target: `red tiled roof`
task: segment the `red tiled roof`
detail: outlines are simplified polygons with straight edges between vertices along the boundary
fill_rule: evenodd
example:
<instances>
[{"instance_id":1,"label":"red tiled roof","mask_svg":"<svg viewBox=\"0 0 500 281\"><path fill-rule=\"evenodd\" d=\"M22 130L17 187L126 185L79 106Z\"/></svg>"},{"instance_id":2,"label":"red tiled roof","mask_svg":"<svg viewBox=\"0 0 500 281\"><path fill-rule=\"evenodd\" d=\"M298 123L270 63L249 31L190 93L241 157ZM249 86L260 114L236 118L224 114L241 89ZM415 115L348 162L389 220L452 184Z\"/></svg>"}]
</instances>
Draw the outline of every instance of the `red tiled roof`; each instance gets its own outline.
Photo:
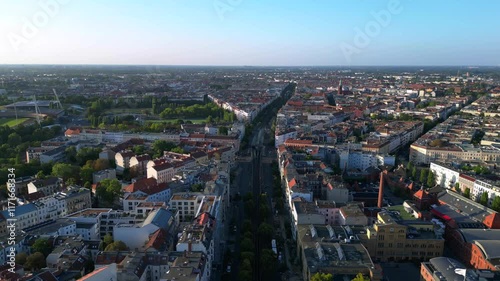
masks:
<instances>
[{"instance_id":1,"label":"red tiled roof","mask_svg":"<svg viewBox=\"0 0 500 281\"><path fill-rule=\"evenodd\" d=\"M77 127L72 127L68 128L65 132L65 135L79 135L81 132L81 128Z\"/></svg>"},{"instance_id":2,"label":"red tiled roof","mask_svg":"<svg viewBox=\"0 0 500 281\"><path fill-rule=\"evenodd\" d=\"M30 201L32 201L45 197L45 195L42 191L38 191L33 193L27 194L28 195L24 196L25 200Z\"/></svg>"},{"instance_id":3,"label":"red tiled roof","mask_svg":"<svg viewBox=\"0 0 500 281\"><path fill-rule=\"evenodd\" d=\"M469 176L464 174L460 174L459 177L461 177L470 181L475 182L475 178Z\"/></svg>"},{"instance_id":4,"label":"red tiled roof","mask_svg":"<svg viewBox=\"0 0 500 281\"><path fill-rule=\"evenodd\" d=\"M168 188L167 184L166 183L162 183L158 184L156 179L154 178L142 178L124 188L124 192L128 192L131 193L139 191L143 192L149 195L155 194L160 192Z\"/></svg>"},{"instance_id":5,"label":"red tiled roof","mask_svg":"<svg viewBox=\"0 0 500 281\"><path fill-rule=\"evenodd\" d=\"M414 194L414 198L415 197L419 199L422 199L424 195L424 191L422 189L418 191Z\"/></svg>"},{"instance_id":6,"label":"red tiled roof","mask_svg":"<svg viewBox=\"0 0 500 281\"><path fill-rule=\"evenodd\" d=\"M287 139L285 142L285 144L299 144L310 145L312 144L312 140L301 140L291 139Z\"/></svg>"},{"instance_id":7,"label":"red tiled roof","mask_svg":"<svg viewBox=\"0 0 500 281\"><path fill-rule=\"evenodd\" d=\"M174 167L173 166L173 165L167 162L163 162L165 163L158 164L152 167L157 171L166 170Z\"/></svg>"},{"instance_id":8,"label":"red tiled roof","mask_svg":"<svg viewBox=\"0 0 500 281\"><path fill-rule=\"evenodd\" d=\"M147 154L142 154L144 155L135 156L135 158L136 158L138 162L148 161L152 158Z\"/></svg>"},{"instance_id":9,"label":"red tiled roof","mask_svg":"<svg viewBox=\"0 0 500 281\"><path fill-rule=\"evenodd\" d=\"M161 249L163 244L165 243L167 238L167 234L166 231L161 228L152 234L152 235L149 239L146 245L145 244L145 249L152 248L159 250Z\"/></svg>"}]
</instances>

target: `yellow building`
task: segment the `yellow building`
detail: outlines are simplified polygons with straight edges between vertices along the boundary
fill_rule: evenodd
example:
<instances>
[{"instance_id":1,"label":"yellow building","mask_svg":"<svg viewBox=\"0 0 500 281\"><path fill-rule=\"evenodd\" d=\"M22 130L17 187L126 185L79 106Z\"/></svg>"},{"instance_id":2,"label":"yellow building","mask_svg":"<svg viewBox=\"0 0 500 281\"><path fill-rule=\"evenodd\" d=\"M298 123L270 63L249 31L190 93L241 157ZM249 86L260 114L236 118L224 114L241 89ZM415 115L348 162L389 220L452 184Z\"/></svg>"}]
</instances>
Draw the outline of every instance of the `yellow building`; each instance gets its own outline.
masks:
<instances>
[{"instance_id":1,"label":"yellow building","mask_svg":"<svg viewBox=\"0 0 500 281\"><path fill-rule=\"evenodd\" d=\"M397 217L388 212L380 212L377 217L378 221L372 226L366 228L366 233L357 235L370 254L375 261L382 261L421 260L427 260L434 257L443 256L444 240L442 237L444 230L437 226L431 223L417 220L409 221L405 221L397 220Z\"/></svg>"}]
</instances>

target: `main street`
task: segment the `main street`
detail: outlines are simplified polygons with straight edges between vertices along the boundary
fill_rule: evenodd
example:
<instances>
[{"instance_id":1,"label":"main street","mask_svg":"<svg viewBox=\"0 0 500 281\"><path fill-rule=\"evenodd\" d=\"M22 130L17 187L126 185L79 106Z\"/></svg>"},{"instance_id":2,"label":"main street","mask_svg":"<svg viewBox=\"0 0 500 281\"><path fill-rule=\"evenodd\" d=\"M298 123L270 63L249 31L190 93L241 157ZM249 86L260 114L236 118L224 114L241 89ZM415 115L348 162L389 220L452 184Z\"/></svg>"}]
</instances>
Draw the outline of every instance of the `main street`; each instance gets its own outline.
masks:
<instances>
[{"instance_id":1,"label":"main street","mask_svg":"<svg viewBox=\"0 0 500 281\"><path fill-rule=\"evenodd\" d=\"M240 151L240 156L237 160L237 167L234 172L235 173L234 182L231 183L231 196L240 195L240 200L231 202L232 207L225 223L229 225L229 221L234 222L234 226L226 227L230 240L235 243L228 248L232 251L231 268L231 272L225 274L230 276L223 280L239 280L238 274L240 270L240 257L241 249L239 243L243 237L242 228L245 217L244 210L244 202L241 198L249 193L253 193L256 210L252 219L255 247L254 276L254 280L262 280L259 274L259 255L262 245L259 245L257 234L257 229L262 220L274 226L273 218L274 210L272 204L273 178L271 164L276 156L274 145L265 145L271 143L275 136L271 134L271 127L272 121L275 117L278 107L264 113L261 119L254 128L250 136L248 148ZM267 193L266 199L271 215L267 218L260 218L258 210L260 199L262 193ZM290 87L284 97L286 101L290 97L295 87ZM278 275L276 280L280 280Z\"/></svg>"}]
</instances>

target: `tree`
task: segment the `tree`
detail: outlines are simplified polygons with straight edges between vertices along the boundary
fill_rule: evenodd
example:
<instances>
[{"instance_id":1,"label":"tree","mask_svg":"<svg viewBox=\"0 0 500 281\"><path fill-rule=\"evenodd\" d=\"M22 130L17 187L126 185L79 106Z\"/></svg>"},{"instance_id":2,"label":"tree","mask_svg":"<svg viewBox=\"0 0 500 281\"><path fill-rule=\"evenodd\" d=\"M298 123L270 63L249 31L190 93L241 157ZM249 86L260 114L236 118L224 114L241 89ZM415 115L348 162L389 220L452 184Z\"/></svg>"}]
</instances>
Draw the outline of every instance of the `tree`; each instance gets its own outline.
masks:
<instances>
[{"instance_id":1,"label":"tree","mask_svg":"<svg viewBox=\"0 0 500 281\"><path fill-rule=\"evenodd\" d=\"M253 252L241 252L241 260L249 260L253 265L253 263L255 259L255 253Z\"/></svg>"},{"instance_id":2,"label":"tree","mask_svg":"<svg viewBox=\"0 0 500 281\"><path fill-rule=\"evenodd\" d=\"M243 281L251 281L252 279L252 271L250 270L240 270L239 274L238 275L238 280Z\"/></svg>"},{"instance_id":3,"label":"tree","mask_svg":"<svg viewBox=\"0 0 500 281\"><path fill-rule=\"evenodd\" d=\"M155 140L152 145L153 150L155 158L160 156L164 154L163 153L164 151L168 151L177 146L172 142L168 142L164 140Z\"/></svg>"},{"instance_id":4,"label":"tree","mask_svg":"<svg viewBox=\"0 0 500 281\"><path fill-rule=\"evenodd\" d=\"M219 127L219 131L218 129L220 135L227 135L228 133L228 128L224 126Z\"/></svg>"},{"instance_id":5,"label":"tree","mask_svg":"<svg viewBox=\"0 0 500 281\"><path fill-rule=\"evenodd\" d=\"M99 171L107 169L110 167L110 161L106 159L98 159L93 162L93 168L95 171Z\"/></svg>"},{"instance_id":6,"label":"tree","mask_svg":"<svg viewBox=\"0 0 500 281\"><path fill-rule=\"evenodd\" d=\"M426 184L427 178L428 170L426 169L422 169L420 173L419 181L424 184L425 182Z\"/></svg>"},{"instance_id":7,"label":"tree","mask_svg":"<svg viewBox=\"0 0 500 281\"><path fill-rule=\"evenodd\" d=\"M40 270L40 269L45 267L46 265L46 260L44 255L40 252L35 252L35 253L28 256L26 260L25 267L26 268L30 270L35 271Z\"/></svg>"},{"instance_id":8,"label":"tree","mask_svg":"<svg viewBox=\"0 0 500 281\"><path fill-rule=\"evenodd\" d=\"M276 269L275 265L277 260L275 254L272 250L268 249L263 249L261 250L260 259L260 266L263 276L263 277L268 277L263 279L268 281L270 276L271 277Z\"/></svg>"},{"instance_id":9,"label":"tree","mask_svg":"<svg viewBox=\"0 0 500 281\"><path fill-rule=\"evenodd\" d=\"M254 244L252 240L248 238L244 238L241 242L240 245L241 251L244 252L253 252L254 250Z\"/></svg>"},{"instance_id":10,"label":"tree","mask_svg":"<svg viewBox=\"0 0 500 281\"><path fill-rule=\"evenodd\" d=\"M274 233L274 231L273 227L269 224L265 222L264 222L260 224L257 231L262 242L263 241L269 241L271 240Z\"/></svg>"},{"instance_id":11,"label":"tree","mask_svg":"<svg viewBox=\"0 0 500 281\"><path fill-rule=\"evenodd\" d=\"M182 148L177 146L177 147L172 148L170 151L175 153L184 154L184 150Z\"/></svg>"},{"instance_id":12,"label":"tree","mask_svg":"<svg viewBox=\"0 0 500 281\"><path fill-rule=\"evenodd\" d=\"M455 182L455 191L460 192L460 185L458 181L456 184Z\"/></svg>"},{"instance_id":13,"label":"tree","mask_svg":"<svg viewBox=\"0 0 500 281\"><path fill-rule=\"evenodd\" d=\"M8 137L7 143L12 147L15 147L21 143L22 143L22 139L20 135L19 134L14 132L14 133L9 134Z\"/></svg>"},{"instance_id":14,"label":"tree","mask_svg":"<svg viewBox=\"0 0 500 281\"><path fill-rule=\"evenodd\" d=\"M412 171L413 165L411 162L408 162L407 167L407 171L410 172Z\"/></svg>"},{"instance_id":15,"label":"tree","mask_svg":"<svg viewBox=\"0 0 500 281\"><path fill-rule=\"evenodd\" d=\"M85 164L88 160L95 160L99 158L99 154L101 150L102 149L96 148L92 148L86 147L79 150L76 155L76 159L78 163L80 166Z\"/></svg>"},{"instance_id":16,"label":"tree","mask_svg":"<svg viewBox=\"0 0 500 281\"><path fill-rule=\"evenodd\" d=\"M59 177L61 177L63 180L64 181L70 177L75 174L75 170L79 169L78 168L69 164L63 163L58 163L54 165L52 169L52 175Z\"/></svg>"},{"instance_id":17,"label":"tree","mask_svg":"<svg viewBox=\"0 0 500 281\"><path fill-rule=\"evenodd\" d=\"M132 149L135 154L138 155L144 154L144 146L142 145L137 145L132 148Z\"/></svg>"},{"instance_id":18,"label":"tree","mask_svg":"<svg viewBox=\"0 0 500 281\"><path fill-rule=\"evenodd\" d=\"M488 194L487 192L483 192L481 195L479 203L483 205L484 206L488 206Z\"/></svg>"},{"instance_id":19,"label":"tree","mask_svg":"<svg viewBox=\"0 0 500 281\"><path fill-rule=\"evenodd\" d=\"M463 196L470 199L470 188L466 188L464 191Z\"/></svg>"},{"instance_id":20,"label":"tree","mask_svg":"<svg viewBox=\"0 0 500 281\"><path fill-rule=\"evenodd\" d=\"M105 201L109 203L113 203L117 198L121 197L122 193L122 190L120 182L116 179L105 179L101 181L99 186L96 191L96 194L98 198Z\"/></svg>"},{"instance_id":21,"label":"tree","mask_svg":"<svg viewBox=\"0 0 500 281\"><path fill-rule=\"evenodd\" d=\"M411 171L411 175L414 180L416 180L418 174L417 169L415 166L413 166Z\"/></svg>"},{"instance_id":22,"label":"tree","mask_svg":"<svg viewBox=\"0 0 500 281\"><path fill-rule=\"evenodd\" d=\"M433 172L431 171L429 171L427 179L427 186L432 187L436 184L435 180L435 176Z\"/></svg>"},{"instance_id":23,"label":"tree","mask_svg":"<svg viewBox=\"0 0 500 281\"><path fill-rule=\"evenodd\" d=\"M491 207L492 209L498 212L500 212L500 196L495 196L493 199Z\"/></svg>"},{"instance_id":24,"label":"tree","mask_svg":"<svg viewBox=\"0 0 500 281\"><path fill-rule=\"evenodd\" d=\"M65 155L68 160L73 163L76 163L76 157L77 153L76 148L75 146L70 146L65 149Z\"/></svg>"},{"instance_id":25,"label":"tree","mask_svg":"<svg viewBox=\"0 0 500 281\"><path fill-rule=\"evenodd\" d=\"M93 180L93 176L94 170L93 168L88 166L84 166L80 171L80 175L81 181L85 183L86 182L92 182Z\"/></svg>"},{"instance_id":26,"label":"tree","mask_svg":"<svg viewBox=\"0 0 500 281\"><path fill-rule=\"evenodd\" d=\"M48 239L40 238L36 240L32 246L33 252L39 252L43 254L44 256L48 256L51 253L52 249L52 245L49 241Z\"/></svg>"},{"instance_id":27,"label":"tree","mask_svg":"<svg viewBox=\"0 0 500 281\"><path fill-rule=\"evenodd\" d=\"M103 238L103 242L104 242L106 246L112 244L113 242L113 236L109 233L107 233Z\"/></svg>"},{"instance_id":28,"label":"tree","mask_svg":"<svg viewBox=\"0 0 500 281\"><path fill-rule=\"evenodd\" d=\"M18 254L15 257L16 263L20 265L24 265L26 263L28 255L26 253L22 252Z\"/></svg>"},{"instance_id":29,"label":"tree","mask_svg":"<svg viewBox=\"0 0 500 281\"><path fill-rule=\"evenodd\" d=\"M354 281L370 281L370 279L366 277L361 273L358 273L354 279L351 280Z\"/></svg>"},{"instance_id":30,"label":"tree","mask_svg":"<svg viewBox=\"0 0 500 281\"><path fill-rule=\"evenodd\" d=\"M203 185L201 184L193 184L191 187L191 191L194 192L201 192L203 189Z\"/></svg>"},{"instance_id":31,"label":"tree","mask_svg":"<svg viewBox=\"0 0 500 281\"><path fill-rule=\"evenodd\" d=\"M310 281L333 281L333 275L329 273L324 273L318 272L311 276L311 277Z\"/></svg>"},{"instance_id":32,"label":"tree","mask_svg":"<svg viewBox=\"0 0 500 281\"><path fill-rule=\"evenodd\" d=\"M106 252L113 251L124 251L129 249L124 242L120 241L116 241L106 246L105 250Z\"/></svg>"},{"instance_id":33,"label":"tree","mask_svg":"<svg viewBox=\"0 0 500 281\"><path fill-rule=\"evenodd\" d=\"M38 179L45 179L46 177L43 171L41 170L39 171L38 171L35 177Z\"/></svg>"}]
</instances>

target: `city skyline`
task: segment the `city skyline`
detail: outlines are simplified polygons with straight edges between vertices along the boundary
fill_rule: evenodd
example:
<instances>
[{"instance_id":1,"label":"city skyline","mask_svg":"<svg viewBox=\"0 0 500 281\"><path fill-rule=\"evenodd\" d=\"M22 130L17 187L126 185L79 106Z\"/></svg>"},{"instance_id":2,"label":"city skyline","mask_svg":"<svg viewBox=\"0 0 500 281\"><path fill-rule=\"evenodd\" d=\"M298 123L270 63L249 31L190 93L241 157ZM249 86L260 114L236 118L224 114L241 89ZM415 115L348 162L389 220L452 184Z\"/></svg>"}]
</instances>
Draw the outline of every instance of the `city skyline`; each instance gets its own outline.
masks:
<instances>
[{"instance_id":1,"label":"city skyline","mask_svg":"<svg viewBox=\"0 0 500 281\"><path fill-rule=\"evenodd\" d=\"M9 2L0 14L5 23L0 29L4 36L0 43L0 64L53 64L128 65L261 66L373 66L381 65L426 66L436 65L457 66L499 66L500 38L492 36L499 21L494 14L500 6L497 2L441 1L437 3L426 1L359 1L339 2L317 1L314 5L298 2L274 1L270 3L257 3L253 1L222 0L185 2L177 1L138 3L131 1L108 1L103 4L96 1L79 2L75 1L39 1Z\"/></svg>"}]
</instances>

